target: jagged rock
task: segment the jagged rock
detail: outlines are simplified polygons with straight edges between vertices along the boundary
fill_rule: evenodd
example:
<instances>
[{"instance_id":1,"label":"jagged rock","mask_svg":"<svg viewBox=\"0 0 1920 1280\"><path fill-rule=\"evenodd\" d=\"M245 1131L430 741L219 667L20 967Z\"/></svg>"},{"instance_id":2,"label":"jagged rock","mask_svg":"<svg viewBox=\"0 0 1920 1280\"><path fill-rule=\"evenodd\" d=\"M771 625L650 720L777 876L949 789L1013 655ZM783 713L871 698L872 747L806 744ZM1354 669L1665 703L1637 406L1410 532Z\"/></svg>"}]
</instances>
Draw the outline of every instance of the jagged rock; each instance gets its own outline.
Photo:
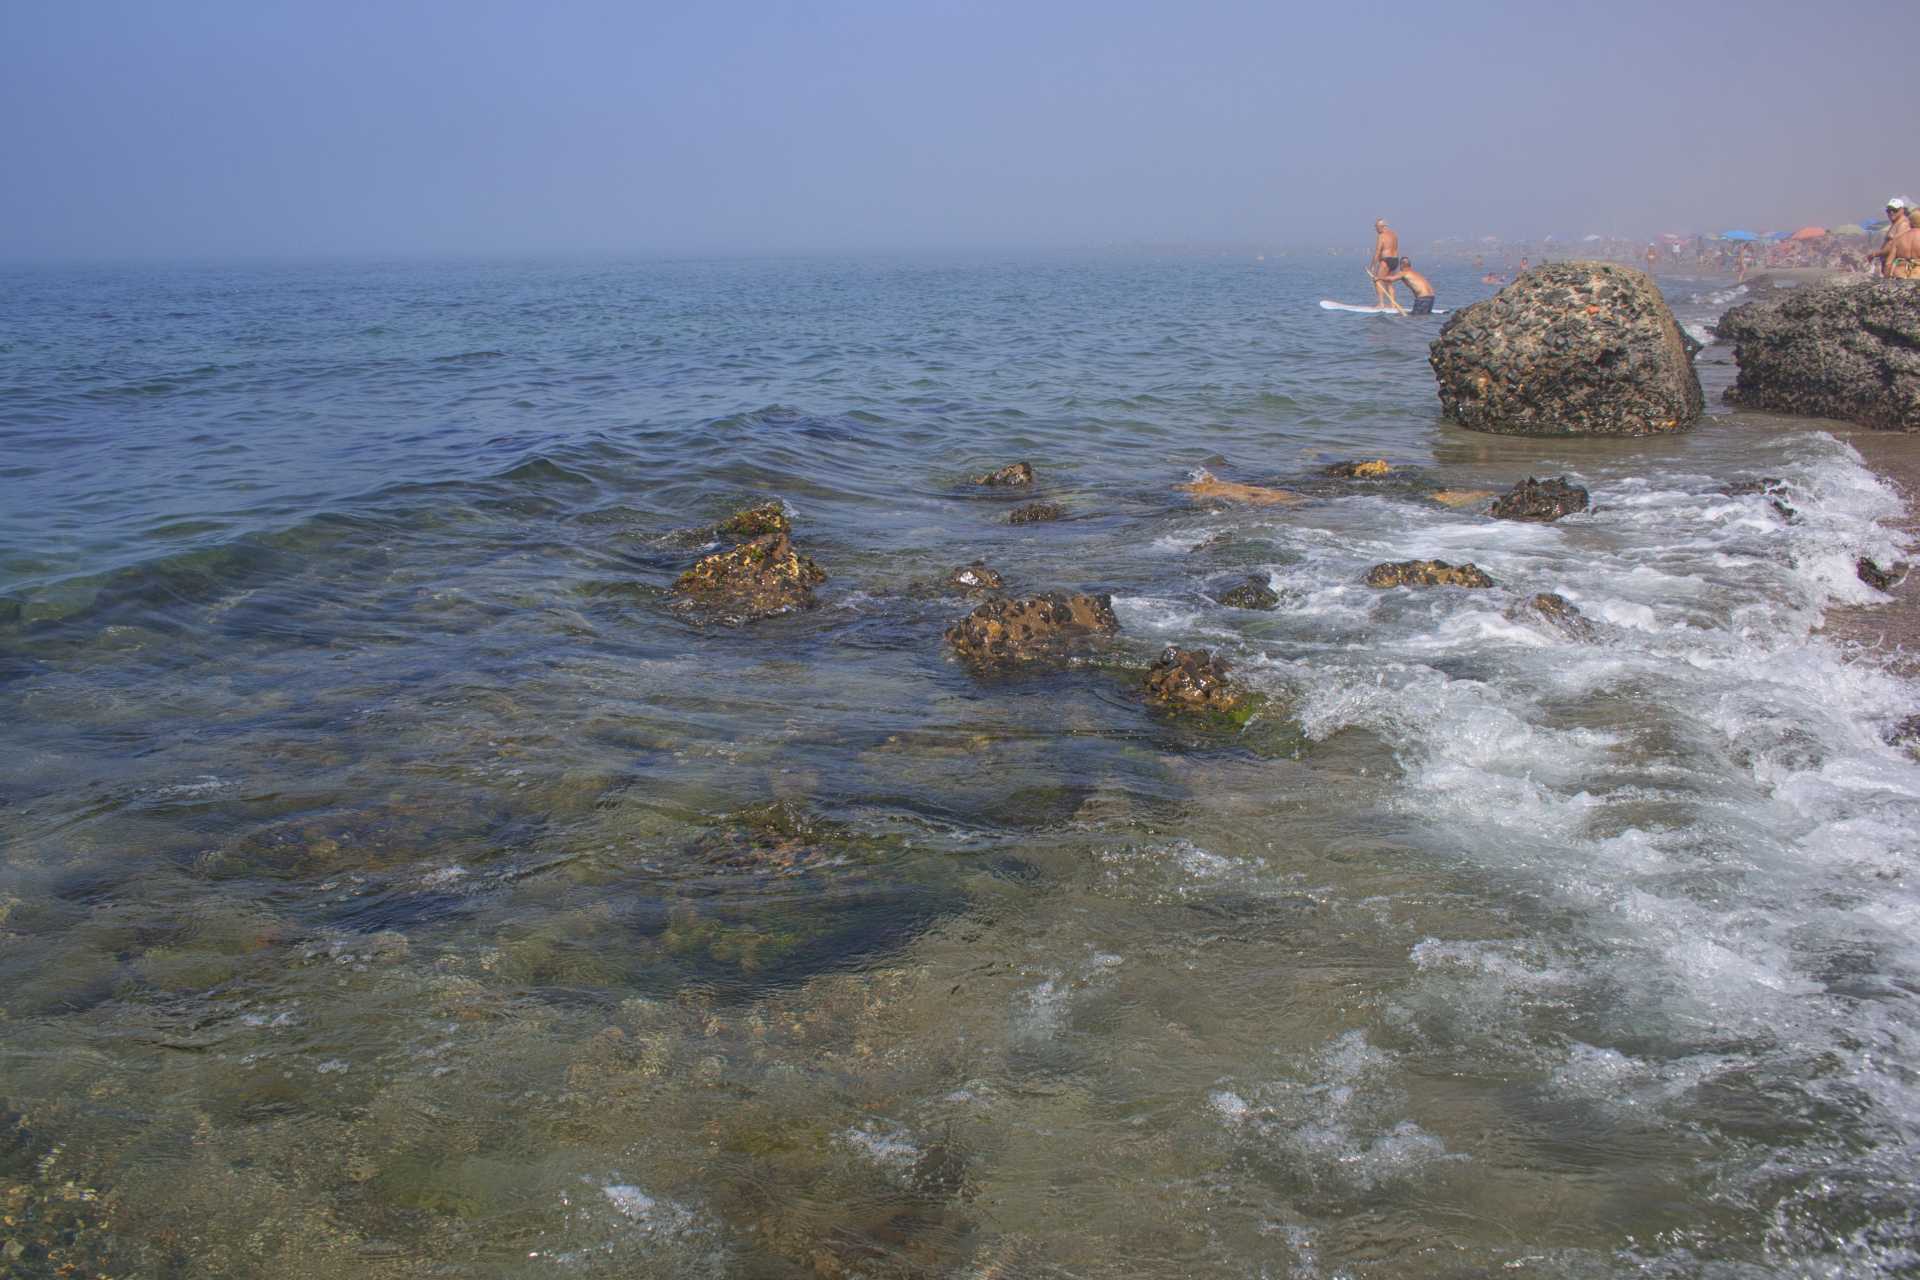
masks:
<instances>
[{"instance_id":1,"label":"jagged rock","mask_svg":"<svg viewBox=\"0 0 1920 1280\"><path fill-rule=\"evenodd\" d=\"M1277 505L1297 503L1305 500L1301 495L1287 490L1221 481L1203 469L1197 471L1192 481L1176 486L1178 490L1194 497L1260 505Z\"/></svg>"},{"instance_id":2,"label":"jagged rock","mask_svg":"<svg viewBox=\"0 0 1920 1280\"><path fill-rule=\"evenodd\" d=\"M1720 490L1724 496L1735 497L1760 495L1783 495L1786 490L1786 481L1776 477L1765 477L1757 479L1733 483ZM1773 510L1786 522L1790 524L1799 522L1799 513L1783 497L1773 496L1770 504Z\"/></svg>"},{"instance_id":3,"label":"jagged rock","mask_svg":"<svg viewBox=\"0 0 1920 1280\"><path fill-rule=\"evenodd\" d=\"M791 533L790 520L779 502L768 502L736 513L715 528L718 535L744 541L772 534Z\"/></svg>"},{"instance_id":4,"label":"jagged rock","mask_svg":"<svg viewBox=\"0 0 1920 1280\"><path fill-rule=\"evenodd\" d=\"M728 551L706 556L677 578L672 590L686 601L714 609L733 621L745 621L791 609L811 606L813 600L812 588L828 577L810 558L797 554L785 532L758 537Z\"/></svg>"},{"instance_id":5,"label":"jagged rock","mask_svg":"<svg viewBox=\"0 0 1920 1280\"><path fill-rule=\"evenodd\" d=\"M1585 488L1569 484L1564 476L1542 481L1530 477L1520 483L1493 504L1489 513L1496 518L1526 521L1550 522L1564 515L1586 511L1589 506L1589 493Z\"/></svg>"},{"instance_id":6,"label":"jagged rock","mask_svg":"<svg viewBox=\"0 0 1920 1280\"><path fill-rule=\"evenodd\" d=\"M960 657L978 666L1004 666L1060 657L1094 637L1114 634L1120 629L1108 595L1073 595L1055 593L1013 600L994 600L981 605L945 633L945 639Z\"/></svg>"},{"instance_id":7,"label":"jagged rock","mask_svg":"<svg viewBox=\"0 0 1920 1280\"><path fill-rule=\"evenodd\" d=\"M1457 586L1469 588L1488 588L1494 585L1490 577L1471 563L1455 566L1441 560L1410 560L1375 565L1365 577L1366 585L1379 588L1406 586Z\"/></svg>"},{"instance_id":8,"label":"jagged rock","mask_svg":"<svg viewBox=\"0 0 1920 1280\"><path fill-rule=\"evenodd\" d=\"M1908 431L1920 430L1920 289L1903 280L1870 280L1850 283L1800 287L1729 309L1715 328L1720 338L1731 343L1739 372L1725 399L1743 407L1844 420L1871 427Z\"/></svg>"},{"instance_id":9,"label":"jagged rock","mask_svg":"<svg viewBox=\"0 0 1920 1280\"><path fill-rule=\"evenodd\" d=\"M976 478L976 483L988 486L1028 486L1034 482L1034 471L1030 464L1024 461L1018 461Z\"/></svg>"},{"instance_id":10,"label":"jagged rock","mask_svg":"<svg viewBox=\"0 0 1920 1280\"><path fill-rule=\"evenodd\" d=\"M1145 682L1149 698L1164 706L1180 709L1232 712L1244 702L1246 696L1229 682L1229 662L1205 650L1184 650L1170 645L1148 671Z\"/></svg>"},{"instance_id":11,"label":"jagged rock","mask_svg":"<svg viewBox=\"0 0 1920 1280\"><path fill-rule=\"evenodd\" d=\"M1885 740L1889 745L1903 747L1911 754L1920 755L1920 713L1906 717L1889 728L1886 733Z\"/></svg>"},{"instance_id":12,"label":"jagged rock","mask_svg":"<svg viewBox=\"0 0 1920 1280\"><path fill-rule=\"evenodd\" d=\"M1221 593L1217 598L1219 603L1228 607L1252 610L1268 611L1276 608L1279 602L1279 596L1268 584L1265 578L1258 576L1249 576L1243 583Z\"/></svg>"},{"instance_id":13,"label":"jagged rock","mask_svg":"<svg viewBox=\"0 0 1920 1280\"><path fill-rule=\"evenodd\" d=\"M1429 495L1433 501L1452 508L1460 508L1473 505L1496 496L1493 490L1440 490Z\"/></svg>"},{"instance_id":14,"label":"jagged rock","mask_svg":"<svg viewBox=\"0 0 1920 1280\"><path fill-rule=\"evenodd\" d=\"M1879 591L1888 592L1904 580L1908 568L1904 565L1897 564L1889 568L1883 568L1870 558L1860 556L1856 563L1856 572L1860 580Z\"/></svg>"},{"instance_id":15,"label":"jagged rock","mask_svg":"<svg viewBox=\"0 0 1920 1280\"><path fill-rule=\"evenodd\" d=\"M1016 508L1010 514L1007 521L1011 524L1021 524L1058 521L1065 517L1066 511L1064 507L1056 503L1035 502Z\"/></svg>"},{"instance_id":16,"label":"jagged rock","mask_svg":"<svg viewBox=\"0 0 1920 1280\"><path fill-rule=\"evenodd\" d=\"M1565 262L1534 267L1490 298L1458 311L1446 321L1430 352L1445 416L1470 429L1502 434L1636 436L1687 429L1701 416L1705 403L1691 355L1700 346L1680 329L1651 277L1633 268L1598 262Z\"/></svg>"},{"instance_id":17,"label":"jagged rock","mask_svg":"<svg viewBox=\"0 0 1920 1280\"><path fill-rule=\"evenodd\" d=\"M1541 621L1575 639L1586 640L1594 637L1594 629L1590 621L1570 602L1556 593L1538 593L1512 606L1507 612L1507 616L1517 621Z\"/></svg>"},{"instance_id":18,"label":"jagged rock","mask_svg":"<svg viewBox=\"0 0 1920 1280\"><path fill-rule=\"evenodd\" d=\"M965 592L997 590L1003 586L1003 580L999 573L979 562L955 569L947 578L947 585Z\"/></svg>"}]
</instances>

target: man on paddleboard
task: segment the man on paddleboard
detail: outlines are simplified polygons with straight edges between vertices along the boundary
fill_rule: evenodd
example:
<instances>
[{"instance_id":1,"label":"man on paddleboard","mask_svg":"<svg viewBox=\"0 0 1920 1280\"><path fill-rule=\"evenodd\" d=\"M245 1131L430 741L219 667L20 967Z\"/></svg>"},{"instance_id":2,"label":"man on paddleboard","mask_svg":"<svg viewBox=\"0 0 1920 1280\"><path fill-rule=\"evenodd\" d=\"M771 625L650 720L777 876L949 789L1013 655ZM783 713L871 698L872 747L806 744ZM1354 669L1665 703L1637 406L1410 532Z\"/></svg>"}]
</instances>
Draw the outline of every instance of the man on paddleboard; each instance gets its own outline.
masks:
<instances>
[{"instance_id":1,"label":"man on paddleboard","mask_svg":"<svg viewBox=\"0 0 1920 1280\"><path fill-rule=\"evenodd\" d=\"M1410 259L1402 257L1398 261L1397 269L1377 278L1387 286L1389 301L1400 314L1428 315L1432 313L1436 296L1433 287L1425 276L1413 270ZM1392 285L1404 281L1415 296L1411 313L1400 307L1392 293Z\"/></svg>"},{"instance_id":2,"label":"man on paddleboard","mask_svg":"<svg viewBox=\"0 0 1920 1280\"><path fill-rule=\"evenodd\" d=\"M1384 283L1384 278L1401 267L1400 250L1397 235L1384 219L1375 219L1376 238L1368 272L1374 279L1377 306L1392 305L1396 310L1400 310L1391 284Z\"/></svg>"}]
</instances>

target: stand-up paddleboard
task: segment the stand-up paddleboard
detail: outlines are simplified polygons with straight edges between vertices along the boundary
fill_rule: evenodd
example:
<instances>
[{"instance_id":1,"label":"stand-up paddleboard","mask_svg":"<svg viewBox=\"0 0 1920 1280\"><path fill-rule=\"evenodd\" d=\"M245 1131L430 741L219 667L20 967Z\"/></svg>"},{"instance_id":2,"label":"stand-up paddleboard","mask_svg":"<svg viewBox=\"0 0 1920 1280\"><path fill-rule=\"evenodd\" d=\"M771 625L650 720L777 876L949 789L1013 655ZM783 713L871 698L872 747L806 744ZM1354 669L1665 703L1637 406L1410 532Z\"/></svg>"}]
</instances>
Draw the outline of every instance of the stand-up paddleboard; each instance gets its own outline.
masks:
<instances>
[{"instance_id":1,"label":"stand-up paddleboard","mask_svg":"<svg viewBox=\"0 0 1920 1280\"><path fill-rule=\"evenodd\" d=\"M1332 311L1366 314L1396 314L1393 308L1388 306L1349 304L1323 299L1319 303L1321 308ZM1431 314L1438 315L1448 314L1445 309L1436 308Z\"/></svg>"}]
</instances>

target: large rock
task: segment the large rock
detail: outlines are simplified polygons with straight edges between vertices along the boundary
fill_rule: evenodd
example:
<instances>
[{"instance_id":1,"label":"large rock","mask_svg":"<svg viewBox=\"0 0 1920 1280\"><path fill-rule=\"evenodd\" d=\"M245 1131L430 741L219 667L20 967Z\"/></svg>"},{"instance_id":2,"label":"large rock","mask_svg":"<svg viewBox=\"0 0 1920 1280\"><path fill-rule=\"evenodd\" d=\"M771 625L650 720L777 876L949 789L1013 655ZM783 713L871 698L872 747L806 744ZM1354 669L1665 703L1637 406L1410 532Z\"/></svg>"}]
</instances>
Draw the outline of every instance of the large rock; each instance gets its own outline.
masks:
<instances>
[{"instance_id":1,"label":"large rock","mask_svg":"<svg viewBox=\"0 0 1920 1280\"><path fill-rule=\"evenodd\" d=\"M1702 415L1705 400L1691 358L1699 345L1681 331L1651 277L1638 270L1607 263L1570 261L1533 268L1491 298L1462 309L1448 319L1429 351L1445 415L1462 426L1492 433L1541 436L1585 435L1636 436L1687 429Z\"/></svg>"},{"instance_id":2,"label":"large rock","mask_svg":"<svg viewBox=\"0 0 1920 1280\"><path fill-rule=\"evenodd\" d=\"M1562 516L1586 511L1590 504L1590 493L1583 487L1572 485L1563 476L1543 481L1529 476L1493 504L1489 512L1494 518L1524 521L1551 522Z\"/></svg>"},{"instance_id":3,"label":"large rock","mask_svg":"<svg viewBox=\"0 0 1920 1280\"><path fill-rule=\"evenodd\" d=\"M1148 671L1144 684L1150 700L1170 709L1232 712L1243 704L1245 696L1229 680L1230 663L1207 650L1184 650L1170 645Z\"/></svg>"},{"instance_id":4,"label":"large rock","mask_svg":"<svg viewBox=\"0 0 1920 1280\"><path fill-rule=\"evenodd\" d=\"M786 532L775 532L751 540L728 551L705 556L677 579L672 590L686 602L708 609L726 621L745 621L814 604L813 588L828 576L809 558L795 551Z\"/></svg>"},{"instance_id":5,"label":"large rock","mask_svg":"<svg viewBox=\"0 0 1920 1280\"><path fill-rule=\"evenodd\" d=\"M1112 634L1120 630L1108 595L1071 595L1055 593L1014 600L996 600L983 604L947 631L944 637L960 657L978 666L1014 666L1041 659L1056 659L1095 636Z\"/></svg>"},{"instance_id":6,"label":"large rock","mask_svg":"<svg viewBox=\"0 0 1920 1280\"><path fill-rule=\"evenodd\" d=\"M1456 566L1445 561L1422 559L1378 564L1370 569L1364 580L1366 585L1377 588L1441 586L1455 586L1480 589L1494 586L1492 579L1474 564L1466 563Z\"/></svg>"},{"instance_id":7,"label":"large rock","mask_svg":"<svg viewBox=\"0 0 1920 1280\"><path fill-rule=\"evenodd\" d=\"M1920 430L1920 285L1903 280L1871 280L1854 283L1801 287L1730 309L1715 327L1719 337L1732 343L1739 372L1726 400L1745 407L1844 420L1871 427L1907 431Z\"/></svg>"}]
</instances>

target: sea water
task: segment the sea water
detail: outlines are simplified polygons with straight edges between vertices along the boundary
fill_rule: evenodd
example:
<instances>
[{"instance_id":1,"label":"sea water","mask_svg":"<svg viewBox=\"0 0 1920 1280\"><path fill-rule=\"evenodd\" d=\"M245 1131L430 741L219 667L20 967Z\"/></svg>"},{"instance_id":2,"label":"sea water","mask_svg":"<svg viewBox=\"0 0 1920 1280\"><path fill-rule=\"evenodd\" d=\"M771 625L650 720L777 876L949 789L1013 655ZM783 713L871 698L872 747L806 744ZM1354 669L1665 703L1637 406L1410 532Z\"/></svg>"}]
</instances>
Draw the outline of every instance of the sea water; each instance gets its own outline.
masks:
<instances>
[{"instance_id":1,"label":"sea water","mask_svg":"<svg viewBox=\"0 0 1920 1280\"><path fill-rule=\"evenodd\" d=\"M1439 321L1324 313L1317 299L1367 300L1353 259L1047 258L44 268L0 278L0 1203L12 1273L168 1276L1857 1276L1920 1271L1918 763L1886 738L1920 696L1887 660L1821 633L1832 609L1880 600L1853 566L1902 559L1901 498L1822 423L1725 411L1726 354L1701 356L1711 415L1689 434L1642 441L1507 440L1444 425L1424 356ZM1013 590L1108 591L1123 631L1095 663L982 680L948 658L940 634L970 606L932 584L981 559ZM674 609L668 589L729 511L776 498L829 577L814 608L732 629ZM1143 703L1137 673L1169 643L1218 650L1268 702L1246 726L1183 722ZM1564 475L1593 492L1593 512L1538 526L1437 504L1434 490L1503 489L1527 475ZM1478 563L1493 590L1367 588L1370 565L1419 556ZM1010 526L1014 496L971 478L1023 458L1066 520ZM1289 507L1210 505L1176 491L1196 471L1305 493ZM1512 608L1536 591L1560 593L1593 624L1574 637ZM1697 330L1730 301L1723 285L1669 280L1669 298ZM1327 480L1327 463L1380 456L1396 469L1382 481ZM1271 613L1215 603L1251 575L1280 595ZM1437 267L1443 307L1486 295L1470 270ZM1769 476L1781 494L1724 493Z\"/></svg>"}]
</instances>

